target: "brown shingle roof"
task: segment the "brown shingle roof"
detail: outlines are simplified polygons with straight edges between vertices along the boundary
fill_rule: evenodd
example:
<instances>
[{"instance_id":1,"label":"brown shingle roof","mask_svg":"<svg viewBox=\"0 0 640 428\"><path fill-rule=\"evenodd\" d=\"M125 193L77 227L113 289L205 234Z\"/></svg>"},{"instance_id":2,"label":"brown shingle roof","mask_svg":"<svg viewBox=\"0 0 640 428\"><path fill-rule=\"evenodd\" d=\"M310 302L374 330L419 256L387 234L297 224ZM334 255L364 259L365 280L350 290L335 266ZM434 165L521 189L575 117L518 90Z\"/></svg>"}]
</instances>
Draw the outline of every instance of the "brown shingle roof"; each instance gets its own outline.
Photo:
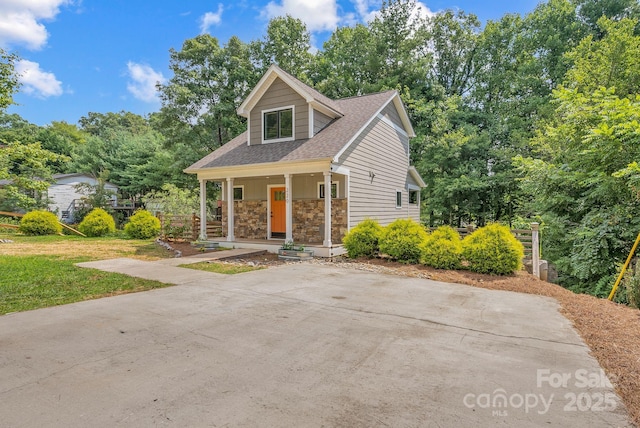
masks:
<instances>
[{"instance_id":1,"label":"brown shingle roof","mask_svg":"<svg viewBox=\"0 0 640 428\"><path fill-rule=\"evenodd\" d=\"M298 79L294 76L274 65L274 67L301 86L303 90L310 94L315 100L335 111L341 114L344 114L337 101L331 99Z\"/></svg>"},{"instance_id":2,"label":"brown shingle roof","mask_svg":"<svg viewBox=\"0 0 640 428\"><path fill-rule=\"evenodd\" d=\"M352 138L397 94L394 90L379 93L333 101L344 116L334 120L321 131L312 138L285 142L281 142L248 146L247 141L248 133L244 132L221 147L187 168L188 173L201 169L291 161L302 161L334 158Z\"/></svg>"}]
</instances>

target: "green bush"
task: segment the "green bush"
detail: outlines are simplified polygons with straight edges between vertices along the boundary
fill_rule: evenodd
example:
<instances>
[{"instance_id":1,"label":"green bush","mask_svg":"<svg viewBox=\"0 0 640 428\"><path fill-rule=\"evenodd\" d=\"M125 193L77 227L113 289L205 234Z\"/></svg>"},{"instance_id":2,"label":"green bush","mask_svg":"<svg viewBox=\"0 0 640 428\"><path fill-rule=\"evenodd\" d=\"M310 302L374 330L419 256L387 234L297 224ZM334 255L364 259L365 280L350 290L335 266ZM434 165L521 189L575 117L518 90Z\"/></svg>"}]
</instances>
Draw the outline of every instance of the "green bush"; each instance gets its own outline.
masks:
<instances>
[{"instance_id":1,"label":"green bush","mask_svg":"<svg viewBox=\"0 0 640 428\"><path fill-rule=\"evenodd\" d=\"M460 269L462 260L462 242L459 234L456 230L449 226L441 226L427 236L422 246L422 263L426 265L439 269Z\"/></svg>"},{"instance_id":2,"label":"green bush","mask_svg":"<svg viewBox=\"0 0 640 428\"><path fill-rule=\"evenodd\" d=\"M78 226L78 230L89 237L97 237L107 235L116 231L115 223L114 219L108 212L101 208L95 208L85 216L81 223Z\"/></svg>"},{"instance_id":3,"label":"green bush","mask_svg":"<svg viewBox=\"0 0 640 428\"><path fill-rule=\"evenodd\" d=\"M422 255L422 245L428 234L421 225L410 219L398 219L384 228L380 238L380 252L387 255L396 260L403 263L418 263Z\"/></svg>"},{"instance_id":4,"label":"green bush","mask_svg":"<svg viewBox=\"0 0 640 428\"><path fill-rule=\"evenodd\" d=\"M515 237L507 226L496 224L491 224L476 231L464 238L462 242L463 250L463 257L469 262L469 269L476 272L503 275L512 274L521 268L524 255L524 247Z\"/></svg>"},{"instance_id":5,"label":"green bush","mask_svg":"<svg viewBox=\"0 0 640 428\"><path fill-rule=\"evenodd\" d=\"M62 227L60 224L56 215L50 212L44 211L31 211L23 216L19 227L19 231L27 235L43 235L62 234Z\"/></svg>"},{"instance_id":6,"label":"green bush","mask_svg":"<svg viewBox=\"0 0 640 428\"><path fill-rule=\"evenodd\" d=\"M147 210L138 210L130 217L129 221L124 228L125 233L132 238L141 239L147 239L155 237L159 235L161 227L160 220L154 216Z\"/></svg>"},{"instance_id":7,"label":"green bush","mask_svg":"<svg viewBox=\"0 0 640 428\"><path fill-rule=\"evenodd\" d=\"M376 256L379 251L379 240L383 229L376 220L365 219L348 232L342 241L343 245L347 251L349 257L353 258L362 257L367 257L371 258Z\"/></svg>"}]
</instances>

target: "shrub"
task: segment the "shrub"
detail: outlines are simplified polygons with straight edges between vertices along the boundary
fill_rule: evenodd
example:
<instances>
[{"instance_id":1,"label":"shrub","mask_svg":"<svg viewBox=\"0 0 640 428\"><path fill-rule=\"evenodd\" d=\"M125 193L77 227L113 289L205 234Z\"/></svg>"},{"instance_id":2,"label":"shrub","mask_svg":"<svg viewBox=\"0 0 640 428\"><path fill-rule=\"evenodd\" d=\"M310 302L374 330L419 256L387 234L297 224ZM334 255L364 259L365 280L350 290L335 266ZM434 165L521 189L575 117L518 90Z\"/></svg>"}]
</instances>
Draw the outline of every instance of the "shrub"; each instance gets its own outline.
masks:
<instances>
[{"instance_id":1,"label":"shrub","mask_svg":"<svg viewBox=\"0 0 640 428\"><path fill-rule=\"evenodd\" d=\"M138 210L130 217L129 221L124 228L125 233L132 238L141 239L147 239L155 237L159 235L161 227L160 220L154 216L147 210Z\"/></svg>"},{"instance_id":2,"label":"shrub","mask_svg":"<svg viewBox=\"0 0 640 428\"><path fill-rule=\"evenodd\" d=\"M417 263L421 260L422 251L421 247L426 238L427 234L423 227L419 224L409 219L398 219L384 228L380 238L380 252L385 254L398 261L404 263Z\"/></svg>"},{"instance_id":3,"label":"shrub","mask_svg":"<svg viewBox=\"0 0 640 428\"><path fill-rule=\"evenodd\" d=\"M422 263L429 266L440 269L457 269L461 267L462 257L462 242L460 236L456 230L449 226L441 226L427 236L422 246Z\"/></svg>"},{"instance_id":4,"label":"shrub","mask_svg":"<svg viewBox=\"0 0 640 428\"><path fill-rule=\"evenodd\" d=\"M103 236L110 233L114 233L116 231L114 218L102 208L95 208L85 216L81 223L78 226L78 230L89 237L96 237Z\"/></svg>"},{"instance_id":5,"label":"shrub","mask_svg":"<svg viewBox=\"0 0 640 428\"><path fill-rule=\"evenodd\" d=\"M50 212L44 211L31 211L23 216L19 227L19 231L27 235L41 235L62 234L62 227L60 224L56 215Z\"/></svg>"},{"instance_id":6,"label":"shrub","mask_svg":"<svg viewBox=\"0 0 640 428\"><path fill-rule=\"evenodd\" d=\"M353 258L360 257L366 257L373 258L379 251L379 240L383 229L376 220L366 219L352 229L347 234L343 239L343 245L347 251L349 257Z\"/></svg>"},{"instance_id":7,"label":"shrub","mask_svg":"<svg viewBox=\"0 0 640 428\"><path fill-rule=\"evenodd\" d=\"M522 262L524 255L524 247L513 235L507 226L496 224L491 224L476 231L464 238L462 242L463 250L463 257L469 262L469 269L476 272L503 275L512 274L521 268Z\"/></svg>"}]
</instances>

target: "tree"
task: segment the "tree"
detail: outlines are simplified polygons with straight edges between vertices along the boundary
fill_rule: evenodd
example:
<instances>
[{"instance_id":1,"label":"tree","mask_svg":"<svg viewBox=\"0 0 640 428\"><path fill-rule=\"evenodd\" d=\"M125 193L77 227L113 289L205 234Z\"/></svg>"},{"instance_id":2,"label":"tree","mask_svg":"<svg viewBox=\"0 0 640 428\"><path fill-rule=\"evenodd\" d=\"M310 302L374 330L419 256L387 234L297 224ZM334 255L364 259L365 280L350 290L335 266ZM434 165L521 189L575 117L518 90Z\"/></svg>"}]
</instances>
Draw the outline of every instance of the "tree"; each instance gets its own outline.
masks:
<instances>
[{"instance_id":1,"label":"tree","mask_svg":"<svg viewBox=\"0 0 640 428\"><path fill-rule=\"evenodd\" d=\"M587 27L596 39L600 39L604 34L598 22L603 16L616 21L626 18L638 20L640 17L640 5L637 0L578 0L577 14L579 18Z\"/></svg>"},{"instance_id":2,"label":"tree","mask_svg":"<svg viewBox=\"0 0 640 428\"><path fill-rule=\"evenodd\" d=\"M603 36L600 40L596 40L593 35L589 35L580 42L577 47L566 55L576 65L566 73L566 87L574 88L583 93L591 93L601 87L616 88L616 93L621 96L640 93L640 38L634 35L637 22L627 18L617 21L603 17L596 22Z\"/></svg>"},{"instance_id":3,"label":"tree","mask_svg":"<svg viewBox=\"0 0 640 428\"><path fill-rule=\"evenodd\" d=\"M255 69L250 59L248 46L233 36L223 48L219 45L218 40L206 34L185 41L180 51L170 50L170 66L174 75L167 83L158 86L162 104L161 111L151 118L152 125L166 137L166 147L178 158L177 167L181 170L222 145L245 130L245 121L236 114L236 110L258 79Z\"/></svg>"},{"instance_id":4,"label":"tree","mask_svg":"<svg viewBox=\"0 0 640 428\"><path fill-rule=\"evenodd\" d=\"M466 14L462 11L456 12L449 10L434 15L429 21L429 43L434 59L431 65L430 75L433 81L443 87L447 95L466 95L473 83L476 63L475 58L478 46L478 40L480 33L480 22L474 14Z\"/></svg>"},{"instance_id":5,"label":"tree","mask_svg":"<svg viewBox=\"0 0 640 428\"><path fill-rule=\"evenodd\" d=\"M329 97L334 99L361 95L373 92L378 88L377 76L378 72L375 50L375 42L369 28L361 24L351 27L342 27L335 30L323 46L323 50L317 54L317 68L312 75L319 91Z\"/></svg>"},{"instance_id":6,"label":"tree","mask_svg":"<svg viewBox=\"0 0 640 428\"><path fill-rule=\"evenodd\" d=\"M13 95L19 88L20 84L15 69L15 62L18 59L16 55L7 53L4 49L0 48L0 112L3 112L9 105L13 104Z\"/></svg>"},{"instance_id":7,"label":"tree","mask_svg":"<svg viewBox=\"0 0 640 428\"><path fill-rule=\"evenodd\" d=\"M427 71L431 58L428 42L428 27L426 17L422 16L415 0L389 0L383 2L379 12L369 26L375 45L375 61L372 65L372 69L377 70L376 81L379 90L388 89L419 88L425 83Z\"/></svg>"},{"instance_id":8,"label":"tree","mask_svg":"<svg viewBox=\"0 0 640 428\"><path fill-rule=\"evenodd\" d=\"M251 42L251 49L252 57L257 65L259 74L263 74L271 64L276 64L283 69L303 81L309 82L308 77L312 67L313 56L311 52L311 36L304 23L299 19L287 15L283 17L276 17L270 20L266 31L266 35L262 40Z\"/></svg>"},{"instance_id":9,"label":"tree","mask_svg":"<svg viewBox=\"0 0 640 428\"><path fill-rule=\"evenodd\" d=\"M539 158L518 158L516 162L523 172L523 187L533 202L532 211L541 214L547 226L544 243L546 256L557 265L562 284L576 290L605 296L616 272L616 263L622 263L640 227L640 212L637 195L629 176L633 166L632 160L640 159L640 147L637 143L640 132L640 96L619 98L613 89L596 90L593 94L583 94L574 89L560 89L554 94L558 104L554 120L541 129L534 142L538 150Z\"/></svg>"},{"instance_id":10,"label":"tree","mask_svg":"<svg viewBox=\"0 0 640 428\"><path fill-rule=\"evenodd\" d=\"M7 144L4 148L0 149L0 179L6 179L10 182L0 191L2 203L0 206L5 209L21 209L29 211L33 209L46 208L48 204L46 192L52 181L51 164L69 160L64 156L56 154L42 148L40 143L29 143L25 144L15 141Z\"/></svg>"},{"instance_id":11,"label":"tree","mask_svg":"<svg viewBox=\"0 0 640 428\"><path fill-rule=\"evenodd\" d=\"M118 186L125 196L136 198L154 189L158 189L167 182L184 183L186 178L178 161L179 157L164 147L165 139L158 131L154 130L144 117L127 112L101 114L92 112L86 117L81 118L82 130L89 134L85 142L74 146L72 164L68 167L77 172L85 172L112 182Z\"/></svg>"}]
</instances>

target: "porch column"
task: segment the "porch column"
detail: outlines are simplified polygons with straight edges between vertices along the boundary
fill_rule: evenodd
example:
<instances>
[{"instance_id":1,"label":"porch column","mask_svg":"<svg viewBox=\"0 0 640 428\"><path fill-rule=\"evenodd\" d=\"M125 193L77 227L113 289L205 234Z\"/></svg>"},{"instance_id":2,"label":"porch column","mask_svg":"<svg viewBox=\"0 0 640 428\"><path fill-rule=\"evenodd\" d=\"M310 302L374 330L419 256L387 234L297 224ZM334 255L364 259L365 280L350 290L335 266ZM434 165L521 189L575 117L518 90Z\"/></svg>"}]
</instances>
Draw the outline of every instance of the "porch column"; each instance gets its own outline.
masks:
<instances>
[{"instance_id":1,"label":"porch column","mask_svg":"<svg viewBox=\"0 0 640 428\"><path fill-rule=\"evenodd\" d=\"M286 226L285 241L293 241L292 232L292 193L291 174L285 174L285 184L286 218Z\"/></svg>"},{"instance_id":2,"label":"porch column","mask_svg":"<svg viewBox=\"0 0 640 428\"><path fill-rule=\"evenodd\" d=\"M206 229L207 231L206 200L206 180L202 179L200 182L200 234L199 238L202 242L207 240L207 234Z\"/></svg>"},{"instance_id":3,"label":"porch column","mask_svg":"<svg viewBox=\"0 0 640 428\"><path fill-rule=\"evenodd\" d=\"M234 178L227 178L227 224L228 228L227 235L227 241L235 241L234 232L234 201L233 186Z\"/></svg>"},{"instance_id":4,"label":"porch column","mask_svg":"<svg viewBox=\"0 0 640 428\"><path fill-rule=\"evenodd\" d=\"M324 236L323 246L328 247L332 247L331 234L331 220L331 206L332 202L331 197L331 182L332 176L331 172L325 172L323 173L324 177L324 197L325 201L324 212L325 223Z\"/></svg>"}]
</instances>

